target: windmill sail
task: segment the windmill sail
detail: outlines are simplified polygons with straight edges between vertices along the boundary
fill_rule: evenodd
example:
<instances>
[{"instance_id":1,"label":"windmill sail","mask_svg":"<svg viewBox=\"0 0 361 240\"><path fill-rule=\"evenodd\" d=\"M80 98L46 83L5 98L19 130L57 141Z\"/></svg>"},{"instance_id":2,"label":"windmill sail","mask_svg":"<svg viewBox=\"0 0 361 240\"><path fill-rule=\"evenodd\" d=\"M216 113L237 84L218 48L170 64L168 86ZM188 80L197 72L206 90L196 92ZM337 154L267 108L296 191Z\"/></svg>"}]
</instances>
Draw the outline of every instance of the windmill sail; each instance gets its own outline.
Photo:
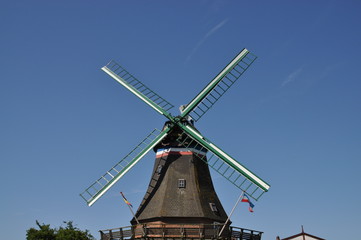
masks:
<instances>
[{"instance_id":1,"label":"windmill sail","mask_svg":"<svg viewBox=\"0 0 361 240\"><path fill-rule=\"evenodd\" d=\"M82 193L80 195L87 203L90 207L95 202L111 187L127 172L145 155L167 135L169 128L165 128L162 132L157 129L154 130L139 144L127 155L108 171L92 184Z\"/></svg>"},{"instance_id":2,"label":"windmill sail","mask_svg":"<svg viewBox=\"0 0 361 240\"><path fill-rule=\"evenodd\" d=\"M174 106L142 83L126 70L113 60L101 69L109 75L142 100L158 112L163 115L168 116L167 110L168 111Z\"/></svg>"},{"instance_id":3,"label":"windmill sail","mask_svg":"<svg viewBox=\"0 0 361 240\"><path fill-rule=\"evenodd\" d=\"M89 206L93 204L146 154L167 136L174 136L179 137L176 147L180 144L184 147L208 152L208 156L204 155L198 157L236 186L247 193L251 197L257 200L270 188L270 185L257 176L226 153L204 137L196 130L191 126L194 125L187 120L189 116L196 121L200 119L240 77L257 58L245 48L184 108L182 108L181 116L173 117L168 111L174 106L167 101L138 80L126 70L113 60L101 69L159 113L169 119L162 131L156 130L151 133L134 149L125 157L79 195L86 201Z\"/></svg>"},{"instance_id":4,"label":"windmill sail","mask_svg":"<svg viewBox=\"0 0 361 240\"><path fill-rule=\"evenodd\" d=\"M186 147L190 147L198 149L201 151L208 151L208 156L199 157L217 172L227 179L230 182L240 189L245 192L254 199L257 200L262 196L264 192L267 192L270 187L269 184L264 181L249 170L241 164L219 148L208 140L207 140L198 132L188 125L182 129L186 131L177 139L181 139L181 144Z\"/></svg>"},{"instance_id":5,"label":"windmill sail","mask_svg":"<svg viewBox=\"0 0 361 240\"><path fill-rule=\"evenodd\" d=\"M217 102L220 98L240 77L256 59L257 57L249 52L247 49L243 49L213 80L189 103L183 111L181 116L184 117L188 115L195 121L197 121Z\"/></svg>"}]
</instances>

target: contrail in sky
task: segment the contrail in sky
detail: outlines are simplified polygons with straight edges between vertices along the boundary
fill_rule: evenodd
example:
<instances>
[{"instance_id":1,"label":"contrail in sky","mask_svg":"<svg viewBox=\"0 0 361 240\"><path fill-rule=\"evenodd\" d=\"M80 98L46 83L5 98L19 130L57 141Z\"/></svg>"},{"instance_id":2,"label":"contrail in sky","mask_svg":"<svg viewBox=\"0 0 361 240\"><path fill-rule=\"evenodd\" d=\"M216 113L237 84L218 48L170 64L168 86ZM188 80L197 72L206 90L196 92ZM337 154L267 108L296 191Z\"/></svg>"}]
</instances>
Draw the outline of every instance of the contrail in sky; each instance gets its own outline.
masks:
<instances>
[{"instance_id":1,"label":"contrail in sky","mask_svg":"<svg viewBox=\"0 0 361 240\"><path fill-rule=\"evenodd\" d=\"M281 86L283 87L288 84L296 80L296 76L297 78L301 73L303 71L303 67L301 67L299 68L288 75L288 77L282 82Z\"/></svg>"},{"instance_id":2,"label":"contrail in sky","mask_svg":"<svg viewBox=\"0 0 361 240\"><path fill-rule=\"evenodd\" d=\"M186 59L186 62L188 62L191 58L193 55L204 42L213 34L223 26L228 20L229 19L226 19L224 20L215 26L209 31L205 34L205 35L197 44L193 49L192 51Z\"/></svg>"}]
</instances>

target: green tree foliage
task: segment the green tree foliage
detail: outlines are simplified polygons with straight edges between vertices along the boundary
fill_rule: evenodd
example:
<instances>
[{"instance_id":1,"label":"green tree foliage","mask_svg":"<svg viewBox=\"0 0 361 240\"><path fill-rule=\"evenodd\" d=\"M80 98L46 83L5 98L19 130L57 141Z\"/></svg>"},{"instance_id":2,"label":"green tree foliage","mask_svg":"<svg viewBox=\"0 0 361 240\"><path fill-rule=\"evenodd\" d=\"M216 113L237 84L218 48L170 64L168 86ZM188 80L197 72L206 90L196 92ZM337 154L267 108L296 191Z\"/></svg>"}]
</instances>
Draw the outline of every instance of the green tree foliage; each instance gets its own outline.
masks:
<instances>
[{"instance_id":1,"label":"green tree foliage","mask_svg":"<svg viewBox=\"0 0 361 240\"><path fill-rule=\"evenodd\" d=\"M83 231L74 226L72 221L67 221L69 222L63 222L66 223L66 227L65 228L61 227L57 230L57 232L55 240L93 240L94 238L89 232L88 230Z\"/></svg>"},{"instance_id":2,"label":"green tree foliage","mask_svg":"<svg viewBox=\"0 0 361 240\"><path fill-rule=\"evenodd\" d=\"M78 228L74 226L72 221L64 222L67 225L64 227L54 228L50 228L50 225L40 224L37 220L36 223L39 229L31 228L27 230L26 239L29 240L95 240L95 238L90 234L88 230L83 231Z\"/></svg>"},{"instance_id":3,"label":"green tree foliage","mask_svg":"<svg viewBox=\"0 0 361 240\"><path fill-rule=\"evenodd\" d=\"M28 230L27 231L27 240L55 240L55 230L51 228L50 229L50 225L40 224L37 220L36 223L39 228L39 230L35 229L36 228L31 228Z\"/></svg>"}]
</instances>

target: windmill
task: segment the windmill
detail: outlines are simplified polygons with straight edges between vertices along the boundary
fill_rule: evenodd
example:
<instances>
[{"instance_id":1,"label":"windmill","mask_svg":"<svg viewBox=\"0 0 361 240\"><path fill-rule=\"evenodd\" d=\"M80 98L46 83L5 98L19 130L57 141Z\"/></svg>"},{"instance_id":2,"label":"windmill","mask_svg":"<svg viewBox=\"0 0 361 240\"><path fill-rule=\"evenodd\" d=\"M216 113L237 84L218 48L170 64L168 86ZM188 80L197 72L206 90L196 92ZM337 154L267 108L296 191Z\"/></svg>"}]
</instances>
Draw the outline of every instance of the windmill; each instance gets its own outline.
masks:
<instances>
[{"instance_id":1,"label":"windmill","mask_svg":"<svg viewBox=\"0 0 361 240\"><path fill-rule=\"evenodd\" d=\"M136 214L141 223L201 223L224 222L227 217L219 200L214 190L209 170L209 166L223 176L231 183L257 201L271 186L205 137L195 128L194 123L200 119L240 77L256 59L257 57L251 53L247 49L243 49L194 99L186 105L180 107L181 112L180 116L173 116L168 111L174 106L142 83L126 70L113 60L101 69L156 111L167 118L162 130L155 129L149 134L128 154L108 171L86 189L80 195L90 207L152 149L156 152L156 159L150 183L144 198ZM191 203L193 208L188 208Z\"/></svg>"}]
</instances>

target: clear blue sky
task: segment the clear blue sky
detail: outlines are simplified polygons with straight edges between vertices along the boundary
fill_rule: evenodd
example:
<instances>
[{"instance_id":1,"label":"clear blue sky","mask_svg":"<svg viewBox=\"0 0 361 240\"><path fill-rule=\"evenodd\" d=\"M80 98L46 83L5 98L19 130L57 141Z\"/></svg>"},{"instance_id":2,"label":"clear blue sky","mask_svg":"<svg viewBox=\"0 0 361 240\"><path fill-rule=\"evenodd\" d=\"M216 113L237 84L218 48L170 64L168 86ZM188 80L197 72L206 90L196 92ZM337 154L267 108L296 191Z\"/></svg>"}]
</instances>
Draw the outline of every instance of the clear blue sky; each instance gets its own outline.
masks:
<instances>
[{"instance_id":1,"label":"clear blue sky","mask_svg":"<svg viewBox=\"0 0 361 240\"><path fill-rule=\"evenodd\" d=\"M253 3L246 1L2 1L0 9L0 110L0 157L1 163L0 234L2 239L25 239L25 230L35 226L35 220L57 227L65 220L73 220L81 229L88 229L99 239L98 230L129 225L131 215L118 193L122 190L133 205L138 206L146 190L154 160L154 154L149 154L90 209L78 194L117 162L154 128L161 128L165 119L135 97L99 69L113 58L147 85L176 106L188 103L244 46L259 57L255 63L220 101L198 122L197 127L206 136L231 155L271 184L271 190L255 203L254 214L249 213L245 204L240 205L232 218L233 225L265 232L263 239L272 240L277 236L286 237L300 232L302 224L308 233L327 239L354 239L361 222L360 192L361 124L361 83L360 79L361 33L361 3L356 1L267 1ZM215 173L214 184L225 209L229 213L240 192Z\"/></svg>"}]
</instances>

